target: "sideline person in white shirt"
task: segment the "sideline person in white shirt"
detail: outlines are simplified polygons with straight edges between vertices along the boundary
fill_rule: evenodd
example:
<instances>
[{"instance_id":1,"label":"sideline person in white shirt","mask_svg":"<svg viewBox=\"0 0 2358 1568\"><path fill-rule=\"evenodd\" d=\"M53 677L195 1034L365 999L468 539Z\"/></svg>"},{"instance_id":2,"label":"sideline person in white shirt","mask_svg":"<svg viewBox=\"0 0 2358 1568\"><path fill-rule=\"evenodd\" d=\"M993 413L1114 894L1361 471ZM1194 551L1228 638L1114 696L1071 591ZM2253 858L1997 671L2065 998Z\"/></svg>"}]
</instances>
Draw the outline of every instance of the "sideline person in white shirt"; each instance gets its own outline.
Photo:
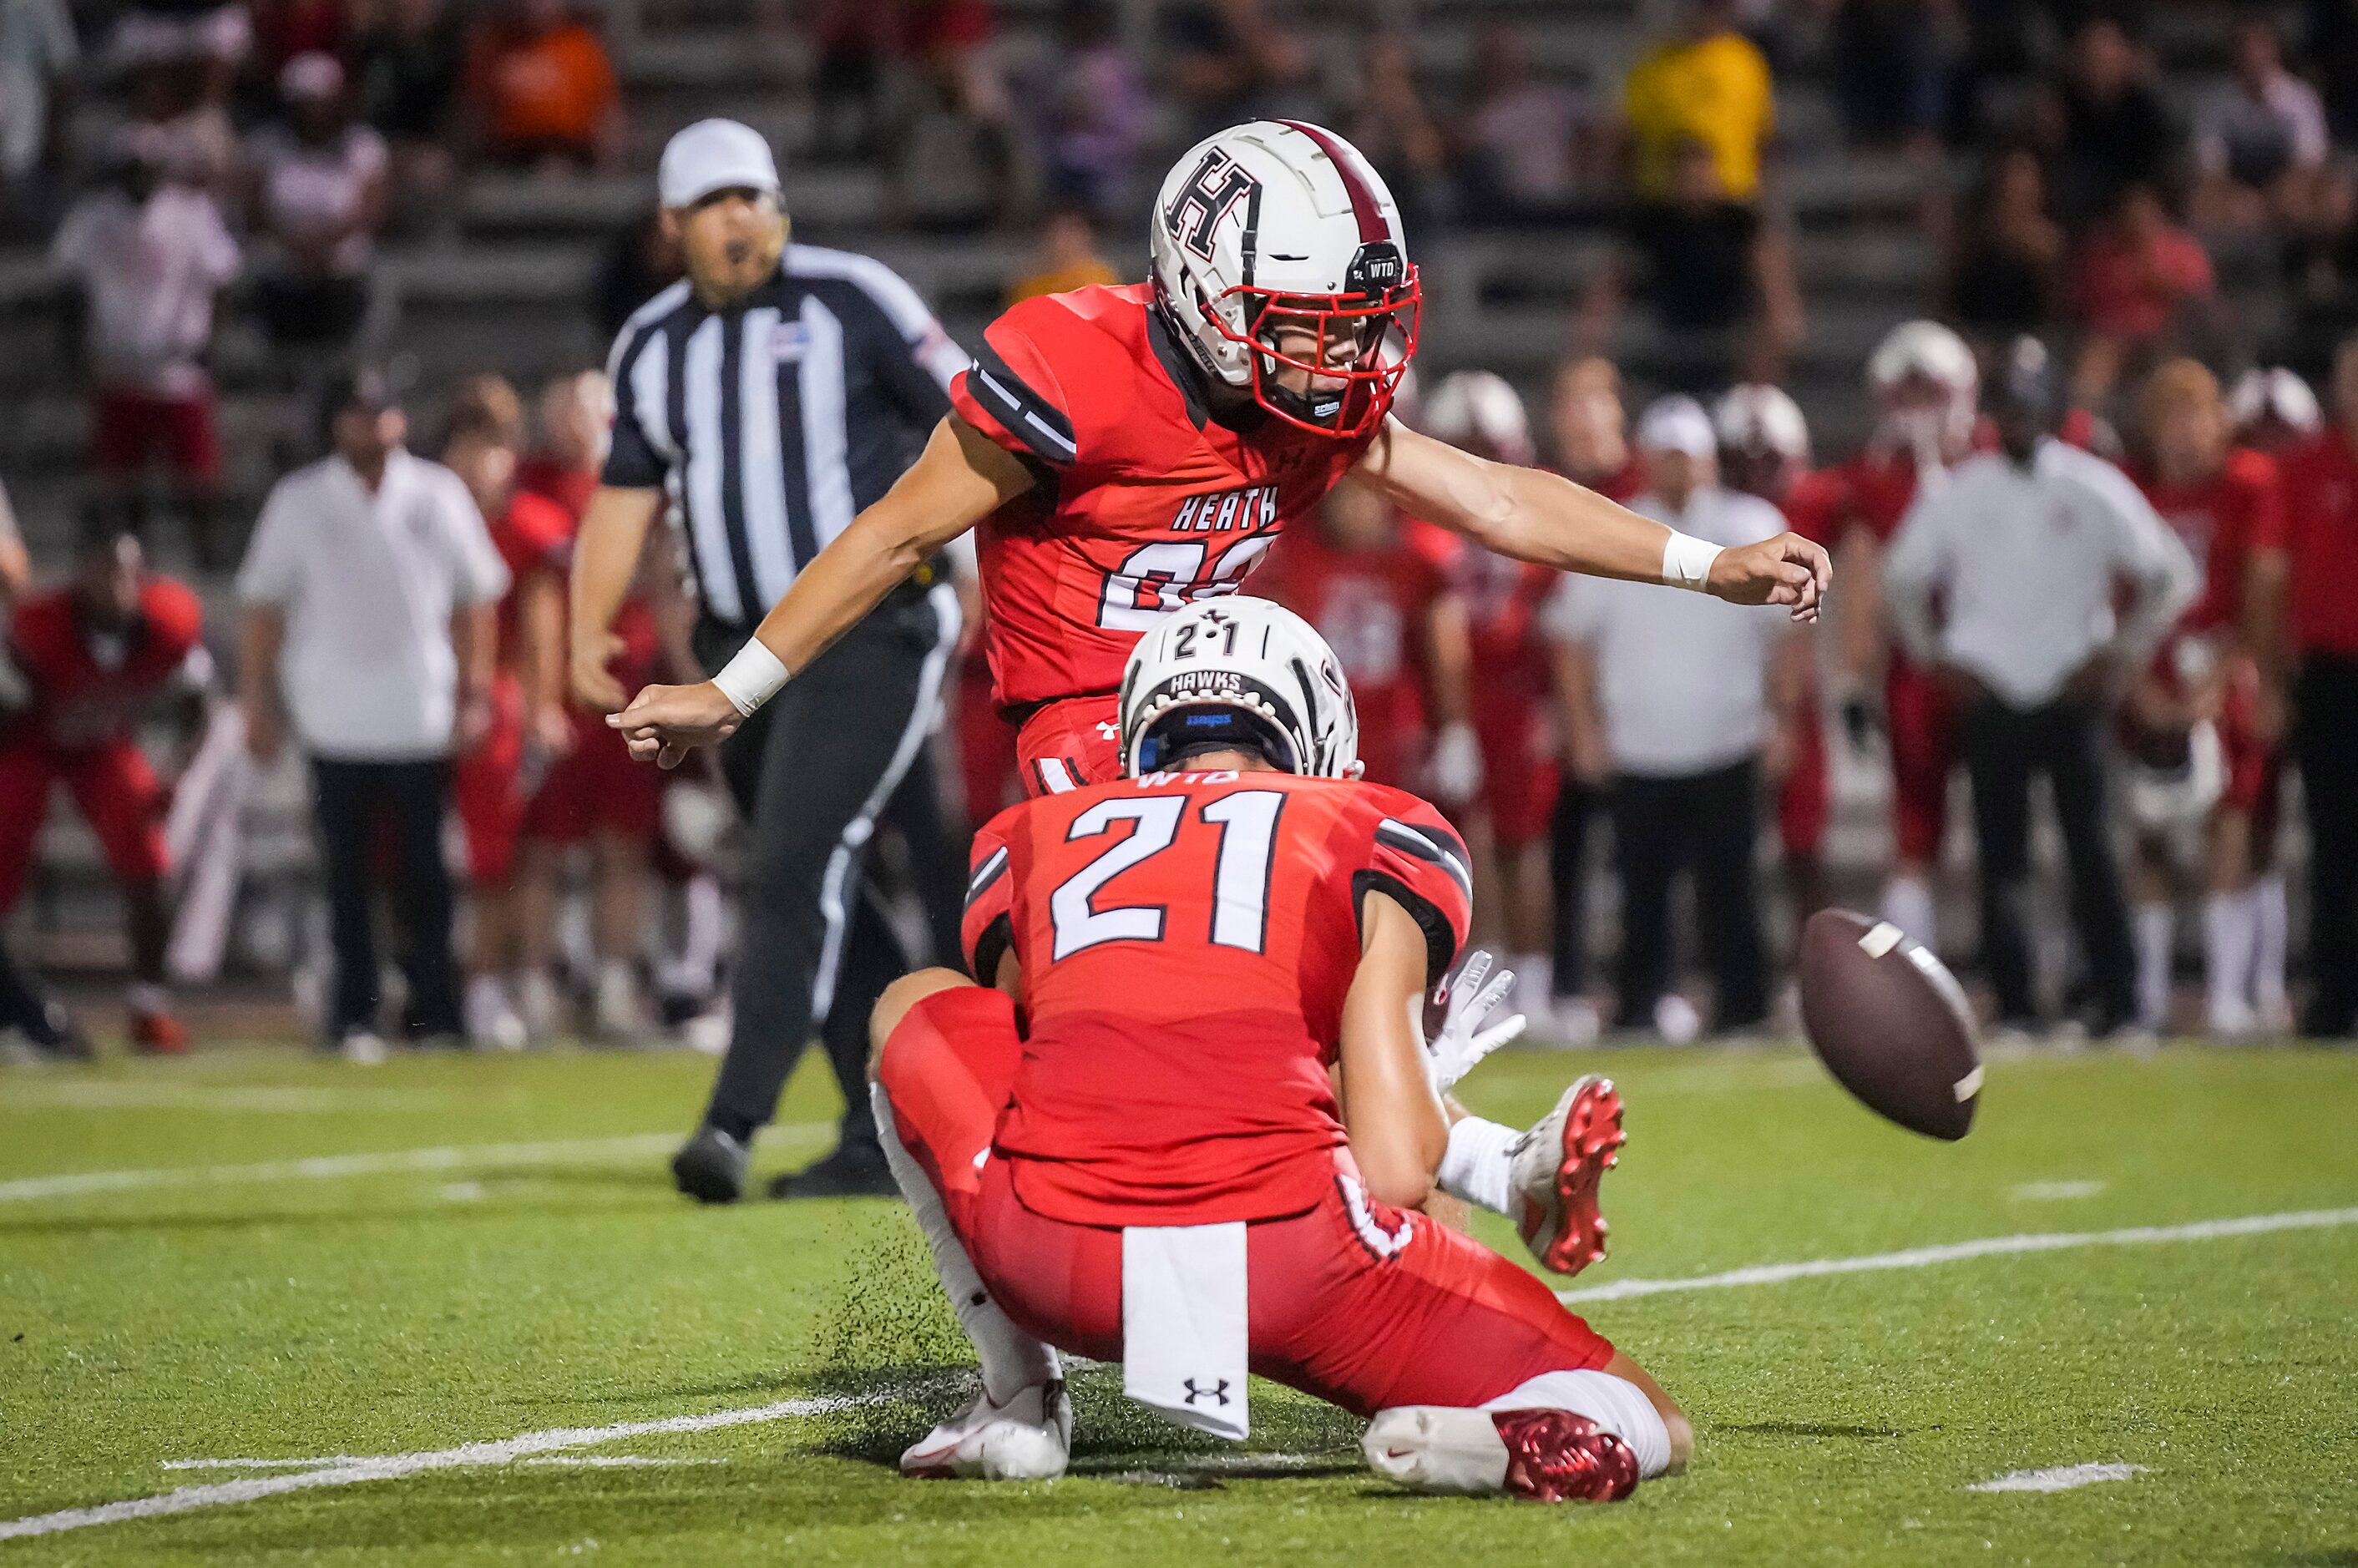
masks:
<instances>
[{"instance_id":1,"label":"sideline person in white shirt","mask_svg":"<svg viewBox=\"0 0 2358 1568\"><path fill-rule=\"evenodd\" d=\"M1694 1037L1701 1020L1675 989L1670 897L1679 873L1692 873L1704 950L1715 979L1714 1028L1740 1031L1766 1021L1770 991L1754 868L1762 763L1787 745L1801 684L1791 620L1780 611L1649 592L1639 584L1570 576L1547 607L1569 758L1574 774L1593 784L1609 779L1624 925L1617 1011L1624 1025L1646 1020L1674 1044ZM1748 545L1784 532L1784 518L1771 503L1718 484L1715 432L1708 414L1692 397L1668 396L1648 407L1635 438L1647 482L1630 510L1720 546Z\"/></svg>"},{"instance_id":2,"label":"sideline person in white shirt","mask_svg":"<svg viewBox=\"0 0 2358 1568\"><path fill-rule=\"evenodd\" d=\"M1972 780L1980 869L1983 952L2004 1022L2021 1029L2038 1025L2026 912L2031 775L2049 777L2070 863L2071 912L2095 990L2094 1033L2115 1032L2135 1018L2133 950L2123 887L2106 822L2103 731L2122 681L2143 666L2201 587L2200 568L2130 480L2111 463L2053 438L2063 410L2061 383L2042 344L2017 339L1990 394L2004 449L1970 458L1911 507L1884 560L1885 598L1897 632L1910 652L1957 693L1962 748ZM2115 587L2125 580L2134 592L2125 614L2115 614Z\"/></svg>"},{"instance_id":3,"label":"sideline person in white shirt","mask_svg":"<svg viewBox=\"0 0 2358 1568\"><path fill-rule=\"evenodd\" d=\"M379 1060L377 971L371 915L373 824L387 818L396 838L396 899L409 993L403 1032L415 1039L459 1035L461 1022L450 937L452 891L440 848L451 757L488 728L495 606L509 576L469 491L452 471L406 451L406 419L380 373L365 370L338 379L322 406L334 453L280 480L265 504L236 582L243 611L240 649L241 692L251 751L265 762L276 756L288 726L308 758L330 903L336 977L327 1037L355 1060Z\"/></svg>"}]
</instances>

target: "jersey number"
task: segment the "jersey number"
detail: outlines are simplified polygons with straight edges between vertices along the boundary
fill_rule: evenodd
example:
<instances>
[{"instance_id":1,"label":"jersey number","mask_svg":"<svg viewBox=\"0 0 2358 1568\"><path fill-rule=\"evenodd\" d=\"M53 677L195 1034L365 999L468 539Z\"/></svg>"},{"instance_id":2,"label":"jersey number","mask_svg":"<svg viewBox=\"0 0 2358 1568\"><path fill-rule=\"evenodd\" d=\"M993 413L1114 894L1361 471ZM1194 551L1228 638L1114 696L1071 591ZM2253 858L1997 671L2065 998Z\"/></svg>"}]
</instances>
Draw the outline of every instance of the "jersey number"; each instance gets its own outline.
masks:
<instances>
[{"instance_id":1,"label":"jersey number","mask_svg":"<svg viewBox=\"0 0 2358 1568\"><path fill-rule=\"evenodd\" d=\"M1101 593L1098 624L1109 630L1143 632L1152 630L1163 616L1200 598L1233 593L1274 542L1275 533L1262 533L1239 539L1213 559L1203 541L1167 540L1146 544L1130 554L1115 570L1108 574Z\"/></svg>"},{"instance_id":2,"label":"jersey number","mask_svg":"<svg viewBox=\"0 0 2358 1568\"><path fill-rule=\"evenodd\" d=\"M1102 801L1076 818L1066 834L1068 843L1103 835L1123 821L1133 825L1130 832L1065 880L1049 897L1055 961L1101 943L1119 940L1160 941L1164 934L1166 905L1097 906L1094 896L1109 881L1167 850L1175 840L1188 803L1184 795ZM1269 888L1273 871L1276 828L1286 797L1277 791L1239 791L1206 803L1199 810L1200 820L1219 829L1220 840L1214 872L1211 942L1257 954L1265 950Z\"/></svg>"}]
</instances>

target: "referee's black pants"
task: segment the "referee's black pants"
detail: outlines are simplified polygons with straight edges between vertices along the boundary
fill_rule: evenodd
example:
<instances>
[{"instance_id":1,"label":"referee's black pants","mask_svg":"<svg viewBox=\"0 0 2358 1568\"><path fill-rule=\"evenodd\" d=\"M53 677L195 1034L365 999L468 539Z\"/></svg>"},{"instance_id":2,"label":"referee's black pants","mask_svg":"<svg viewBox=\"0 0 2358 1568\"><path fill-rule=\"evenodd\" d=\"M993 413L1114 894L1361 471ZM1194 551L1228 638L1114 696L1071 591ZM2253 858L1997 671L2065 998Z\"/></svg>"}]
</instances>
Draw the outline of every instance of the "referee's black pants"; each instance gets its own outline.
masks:
<instances>
[{"instance_id":1,"label":"referee's black pants","mask_svg":"<svg viewBox=\"0 0 2358 1568\"><path fill-rule=\"evenodd\" d=\"M2063 698L2029 709L2015 708L1985 693L1968 708L1960 729L1961 748L1971 779L1979 868L1982 954L2002 1021L2019 1025L2037 1022L2028 909L2031 779L2041 772L2049 777L2069 867L2071 914L2082 945L2097 1005L2099 1032L2118 1028L2134 1018L2135 960L2125 894L2106 822L2101 708L2085 702Z\"/></svg>"},{"instance_id":2,"label":"referee's black pants","mask_svg":"<svg viewBox=\"0 0 2358 1568\"><path fill-rule=\"evenodd\" d=\"M914 771L932 777L919 763L939 712L943 682L959 629L955 597L946 586L898 590L764 706L720 750L721 769L752 829L741 892L742 916L733 984L733 1030L705 1119L741 1139L772 1119L784 1085L817 1025L846 1101L840 1140L845 1150L876 1146L876 1132L866 1081L867 1023L877 998L909 967L868 872L868 851L881 816ZM698 629L698 656L715 670L741 645L743 633L708 622Z\"/></svg>"},{"instance_id":3,"label":"referee's black pants","mask_svg":"<svg viewBox=\"0 0 2358 1568\"><path fill-rule=\"evenodd\" d=\"M2310 847L2310 923L2309 962L2313 989L2301 1020L2301 1034L2312 1038L2347 1038L2358 1033L2358 657L2316 653L2305 655L2296 680L2294 743L2302 775Z\"/></svg>"},{"instance_id":4,"label":"referee's black pants","mask_svg":"<svg viewBox=\"0 0 2358 1568\"><path fill-rule=\"evenodd\" d=\"M408 989L402 1033L416 1039L462 1033L452 939L453 893L441 847L450 766L442 759L399 762L344 761L314 755L310 760L314 811L330 904L334 979L326 1023L330 1043L351 1033L377 1031L380 1002L373 902L379 847L389 848L401 968ZM380 846L380 825L389 834L390 845Z\"/></svg>"},{"instance_id":5,"label":"referee's black pants","mask_svg":"<svg viewBox=\"0 0 2358 1568\"><path fill-rule=\"evenodd\" d=\"M1743 1029L1761 1022L1768 1012L1768 973L1754 863L1758 835L1757 762L1747 757L1731 766L1692 776L1617 776L1611 791L1617 867L1622 888L1622 941L1617 986L1617 1014L1623 1025L1649 1025L1656 1004L1674 983L1671 895L1680 871L1691 871L1704 959L1714 980L1714 1029Z\"/></svg>"}]
</instances>

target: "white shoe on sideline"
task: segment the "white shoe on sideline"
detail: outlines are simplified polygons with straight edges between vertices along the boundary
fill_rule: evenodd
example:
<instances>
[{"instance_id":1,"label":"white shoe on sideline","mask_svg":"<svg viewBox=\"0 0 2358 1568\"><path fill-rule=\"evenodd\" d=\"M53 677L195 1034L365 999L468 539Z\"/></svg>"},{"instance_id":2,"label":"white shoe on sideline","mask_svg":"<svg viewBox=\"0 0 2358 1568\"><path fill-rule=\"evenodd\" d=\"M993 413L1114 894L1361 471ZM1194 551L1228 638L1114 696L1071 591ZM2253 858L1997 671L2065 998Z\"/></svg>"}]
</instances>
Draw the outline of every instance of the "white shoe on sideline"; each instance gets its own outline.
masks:
<instances>
[{"instance_id":1,"label":"white shoe on sideline","mask_svg":"<svg viewBox=\"0 0 2358 1568\"><path fill-rule=\"evenodd\" d=\"M1603 1027L1601 1014L1594 1002L1585 995L1554 998L1548 1014L1552 1023L1552 1035L1556 1044L1568 1049L1583 1048L1595 1044L1602 1034Z\"/></svg>"},{"instance_id":2,"label":"white shoe on sideline","mask_svg":"<svg viewBox=\"0 0 2358 1568\"><path fill-rule=\"evenodd\" d=\"M986 1391L979 1391L972 1404L904 1452L899 1464L903 1474L910 1477L1029 1481L1055 1479L1065 1474L1069 1459L1072 1412L1063 1379L1022 1389L1004 1406L993 1404Z\"/></svg>"},{"instance_id":3,"label":"white shoe on sideline","mask_svg":"<svg viewBox=\"0 0 2358 1568\"><path fill-rule=\"evenodd\" d=\"M388 1059L389 1050L384 1041L374 1033L363 1030L354 1030L344 1034L338 1044L337 1054L346 1062L360 1065L381 1065Z\"/></svg>"},{"instance_id":4,"label":"white shoe on sideline","mask_svg":"<svg viewBox=\"0 0 2358 1568\"><path fill-rule=\"evenodd\" d=\"M520 1051L526 1044L527 1033L525 1022L509 1000L506 988L496 975L478 975L469 982L464 1000L464 1023L469 1043L480 1050Z\"/></svg>"},{"instance_id":5,"label":"white shoe on sideline","mask_svg":"<svg viewBox=\"0 0 2358 1568\"><path fill-rule=\"evenodd\" d=\"M634 1042L645 1033L645 1021L634 976L626 964L601 967L597 979L593 1005L593 1025L600 1039L614 1043Z\"/></svg>"},{"instance_id":6,"label":"white shoe on sideline","mask_svg":"<svg viewBox=\"0 0 2358 1568\"><path fill-rule=\"evenodd\" d=\"M518 1001L522 1020L531 1040L545 1041L560 1032L564 1011L563 999L546 970L526 971L519 982Z\"/></svg>"},{"instance_id":7,"label":"white shoe on sideline","mask_svg":"<svg viewBox=\"0 0 2358 1568\"><path fill-rule=\"evenodd\" d=\"M1653 1010L1652 1022L1656 1032L1668 1044L1683 1045L1693 1043L1701 1033L1702 1018L1693 1003L1677 992L1666 993L1658 1000Z\"/></svg>"}]
</instances>

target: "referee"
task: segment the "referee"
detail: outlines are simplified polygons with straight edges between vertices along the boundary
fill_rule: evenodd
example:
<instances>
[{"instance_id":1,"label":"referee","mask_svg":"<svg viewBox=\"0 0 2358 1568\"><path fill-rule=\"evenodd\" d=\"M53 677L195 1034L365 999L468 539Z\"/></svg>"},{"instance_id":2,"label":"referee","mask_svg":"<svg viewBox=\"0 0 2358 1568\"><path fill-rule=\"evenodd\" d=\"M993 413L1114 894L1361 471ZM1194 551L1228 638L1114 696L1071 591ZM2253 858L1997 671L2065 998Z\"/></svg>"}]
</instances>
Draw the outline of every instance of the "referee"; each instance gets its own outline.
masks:
<instances>
[{"instance_id":1,"label":"referee","mask_svg":"<svg viewBox=\"0 0 2358 1568\"><path fill-rule=\"evenodd\" d=\"M901 475L949 407L946 384L968 362L904 281L872 259L788 243L778 176L768 144L747 125L713 118L679 131L662 154L658 178L665 229L678 239L688 276L639 309L623 326L609 362L617 406L610 457L580 531L572 579L571 681L578 700L606 712L622 708L626 695L607 669L611 627L654 519L669 508L685 535L701 603L695 646L708 673L728 661L806 564ZM734 735L719 754L730 788L752 827L730 1044L701 1126L672 1161L678 1189L706 1203L740 1198L753 1131L771 1119L787 1074L817 1023L847 1102L837 1152L773 1189L779 1196L892 1192L865 1088L866 1019L882 989L907 968L865 875L865 849L895 790L931 791L931 770L921 761L960 622L954 591L938 562L920 571Z\"/></svg>"}]
</instances>

